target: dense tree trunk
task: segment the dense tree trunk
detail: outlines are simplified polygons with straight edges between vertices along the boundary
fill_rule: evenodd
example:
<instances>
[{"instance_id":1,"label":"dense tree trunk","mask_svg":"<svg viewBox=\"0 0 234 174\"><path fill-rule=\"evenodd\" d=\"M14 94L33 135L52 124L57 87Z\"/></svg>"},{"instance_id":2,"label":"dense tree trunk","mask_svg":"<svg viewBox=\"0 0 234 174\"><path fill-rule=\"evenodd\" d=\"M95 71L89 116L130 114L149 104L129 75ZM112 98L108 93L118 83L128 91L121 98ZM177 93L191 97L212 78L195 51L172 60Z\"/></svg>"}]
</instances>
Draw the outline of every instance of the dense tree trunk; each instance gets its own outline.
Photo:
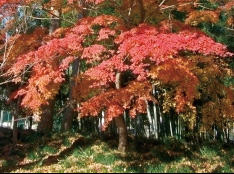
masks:
<instances>
[{"instance_id":1,"label":"dense tree trunk","mask_svg":"<svg viewBox=\"0 0 234 174\"><path fill-rule=\"evenodd\" d=\"M39 123L38 124L38 129L37 127L38 132L48 133L52 132L53 126L53 119L55 103L55 97L54 99L51 99L48 101L48 105L46 105L42 106L42 112L40 115L41 119ZM51 18L50 32L49 30L50 34L51 34L57 29L61 26L61 20L59 19L60 13L61 5L62 1L61 0L57 1L54 0L50 3L52 3L51 8L53 14L55 14L51 16L52 20ZM56 19L57 17L58 19Z\"/></svg>"},{"instance_id":2,"label":"dense tree trunk","mask_svg":"<svg viewBox=\"0 0 234 174\"><path fill-rule=\"evenodd\" d=\"M62 124L61 131L63 132L68 131L72 128L72 124L74 117L74 110L76 106L76 103L73 101L75 100L73 96L73 92L72 90L75 85L75 78L79 72L80 59L76 59L73 63L73 69L71 78L69 88L70 90L69 95L68 104L65 110Z\"/></svg>"},{"instance_id":3,"label":"dense tree trunk","mask_svg":"<svg viewBox=\"0 0 234 174\"><path fill-rule=\"evenodd\" d=\"M118 117L117 117L114 119L118 130L119 137L119 141L118 150L121 152L126 152L127 148L127 130L124 119L123 115ZM121 73L117 73L116 76L116 89L120 89L121 87Z\"/></svg>"}]
</instances>

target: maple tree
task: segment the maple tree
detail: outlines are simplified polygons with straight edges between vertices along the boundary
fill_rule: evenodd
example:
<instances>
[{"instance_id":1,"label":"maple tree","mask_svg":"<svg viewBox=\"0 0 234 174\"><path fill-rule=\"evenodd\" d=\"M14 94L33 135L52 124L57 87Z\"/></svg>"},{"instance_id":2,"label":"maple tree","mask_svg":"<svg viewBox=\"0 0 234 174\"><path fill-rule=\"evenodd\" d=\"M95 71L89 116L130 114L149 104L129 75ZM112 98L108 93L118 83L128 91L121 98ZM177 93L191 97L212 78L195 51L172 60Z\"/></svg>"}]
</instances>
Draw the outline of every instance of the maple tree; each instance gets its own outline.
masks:
<instances>
[{"instance_id":1,"label":"maple tree","mask_svg":"<svg viewBox=\"0 0 234 174\"><path fill-rule=\"evenodd\" d=\"M163 84L173 84L176 86L175 90L175 94L171 93L171 95L175 95L173 99L175 102L177 112L183 112L187 110L191 111L196 109L192 102L199 97L199 93L197 90L199 83L198 77L187 67L183 65L187 60L180 57L181 51L191 51L196 54L199 52L204 55L202 57L209 55L217 55L221 57L231 56L232 54L226 51L226 47L213 41L213 40L201 33L190 31L182 31L178 33L162 33L154 27L144 24L123 33L115 40L119 45L116 55L109 59L104 61L97 66L86 71L85 74L94 80L93 87L102 86L114 86L116 72L124 72L131 71L135 78L139 82L152 79L157 79ZM119 97L120 104L116 105L115 97L111 98L107 92L96 96L81 105L81 114L88 115L97 115L101 109L106 109L107 112L106 119L110 120L117 115L121 115L128 108L132 117L136 117L136 111L146 113L146 107L145 100L150 100L150 94L145 91L144 95L141 94L137 97L131 97L128 93L124 94L121 93ZM114 109L112 107L116 108L113 116L109 112L109 110ZM133 106L131 105L136 102L136 103L140 102L140 105ZM121 101L125 98L125 102ZM113 102L113 106L109 103ZM105 99L105 94L108 99ZM105 101L109 102L106 105ZM129 87L132 86L130 82Z\"/></svg>"},{"instance_id":2,"label":"maple tree","mask_svg":"<svg viewBox=\"0 0 234 174\"><path fill-rule=\"evenodd\" d=\"M22 106L37 114L43 111L41 105L45 105L58 94L61 85L65 80L65 72L71 63L78 59L85 62L88 68L76 77L76 84L72 90L73 96L80 105L78 109L80 116L97 116L100 112L105 111L105 128L113 119L121 117L128 110L131 117L135 118L138 113L147 113L147 101L158 102L152 94L152 85L156 85L158 89L165 89L163 106L166 113L172 107L179 113L184 113L188 119L193 121L197 114L196 101L202 100L203 123L219 124L223 117L231 119L233 115L230 108L234 108L231 89L222 84L221 80L228 76L233 76L225 62L221 58L233 56L225 46L215 41L197 29L192 28L187 24L196 25L202 22L217 23L220 11L203 10L197 11L200 5L199 1L182 0L166 1L157 1L127 0L119 4L114 1L107 1L101 0L97 1L87 0L86 3L101 8L111 4L120 13L119 17L112 15L99 15L95 17L85 17L81 19L72 27L65 29L59 29L45 39L43 45L38 45L31 50L25 51L20 48L21 53L11 53L13 58L18 57L8 71L8 76L13 76L15 84L22 81L21 73L26 69L31 70L26 84L11 95L11 99L22 96ZM171 19L171 12L174 9L188 14L185 23ZM81 6L77 5L77 1L71 0L67 3L80 11ZM2 1L1 7L5 4L16 4L20 1ZM217 85L222 89L221 93L212 87L212 83ZM216 115L212 117L212 123L209 118L215 108ZM127 147L119 147L122 152ZM128 75L128 80L121 78ZM199 63L203 62L204 66L200 67ZM204 93L207 97L212 99L206 100ZM24 1L28 3L33 1Z\"/></svg>"}]
</instances>

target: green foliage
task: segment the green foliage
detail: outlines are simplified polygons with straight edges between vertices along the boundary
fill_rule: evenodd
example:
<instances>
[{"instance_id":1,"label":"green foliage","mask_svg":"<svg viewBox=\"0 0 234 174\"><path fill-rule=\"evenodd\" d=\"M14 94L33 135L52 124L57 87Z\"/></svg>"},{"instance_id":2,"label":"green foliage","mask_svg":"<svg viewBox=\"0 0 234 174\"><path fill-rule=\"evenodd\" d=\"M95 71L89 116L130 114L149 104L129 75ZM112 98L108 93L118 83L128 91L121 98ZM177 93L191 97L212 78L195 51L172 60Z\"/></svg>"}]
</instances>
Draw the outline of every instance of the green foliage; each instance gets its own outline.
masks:
<instances>
[{"instance_id":1,"label":"green foliage","mask_svg":"<svg viewBox=\"0 0 234 174\"><path fill-rule=\"evenodd\" d=\"M91 27L94 32L94 34L98 34L102 27L99 25L94 25Z\"/></svg>"},{"instance_id":2,"label":"green foliage","mask_svg":"<svg viewBox=\"0 0 234 174\"><path fill-rule=\"evenodd\" d=\"M94 34L90 35L89 35L85 37L85 41L83 45L84 47L88 47L92 45L97 38L97 35L92 35Z\"/></svg>"},{"instance_id":3,"label":"green foliage","mask_svg":"<svg viewBox=\"0 0 234 174\"><path fill-rule=\"evenodd\" d=\"M29 28L32 33L36 27L41 26L39 27L44 27L49 28L50 24L50 21L51 20L47 19L48 17L47 13L44 11L40 9L35 8L35 10L34 8L32 12L31 12L33 17L37 17L41 18L43 19L41 19L30 19L28 22L28 26L30 26L30 28ZM45 18L44 20L43 18Z\"/></svg>"},{"instance_id":4,"label":"green foliage","mask_svg":"<svg viewBox=\"0 0 234 174\"><path fill-rule=\"evenodd\" d=\"M229 86L234 85L234 78L232 77L226 77L228 78L224 79L224 82L225 86Z\"/></svg>"},{"instance_id":5,"label":"green foliage","mask_svg":"<svg viewBox=\"0 0 234 174\"><path fill-rule=\"evenodd\" d=\"M89 16L94 16L92 17L104 14L108 15L112 15L116 14L116 10L115 7L107 2L108 3L104 3L103 5L96 9L97 8L93 9L90 8L89 10L88 13Z\"/></svg>"},{"instance_id":6,"label":"green foliage","mask_svg":"<svg viewBox=\"0 0 234 174\"><path fill-rule=\"evenodd\" d=\"M111 6L107 6L104 8L99 8L99 13L102 14L111 15L115 13L115 8Z\"/></svg>"},{"instance_id":7,"label":"green foliage","mask_svg":"<svg viewBox=\"0 0 234 174\"><path fill-rule=\"evenodd\" d=\"M67 28L65 27L70 27L74 24L71 23L75 23L77 21L78 13L77 11L73 10L70 11L66 13L63 13L62 16L63 20L61 22L61 27Z\"/></svg>"},{"instance_id":8,"label":"green foliage","mask_svg":"<svg viewBox=\"0 0 234 174\"><path fill-rule=\"evenodd\" d=\"M215 3L208 0L201 0L198 2L202 4L203 5L198 8L198 9L202 10L207 9L214 10L219 7L219 3L217 2Z\"/></svg>"},{"instance_id":9,"label":"green foliage","mask_svg":"<svg viewBox=\"0 0 234 174\"><path fill-rule=\"evenodd\" d=\"M186 17L186 13L174 10L173 9L172 14L174 19L182 21L185 21Z\"/></svg>"},{"instance_id":10,"label":"green foliage","mask_svg":"<svg viewBox=\"0 0 234 174\"><path fill-rule=\"evenodd\" d=\"M221 44L227 45L227 46L230 50L234 51L234 38L232 32L234 31L230 31L226 26L227 16L225 13L221 13L220 16L220 20L217 24L205 23L201 23L201 24L197 26L208 35L213 38L218 42L223 43Z\"/></svg>"}]
</instances>

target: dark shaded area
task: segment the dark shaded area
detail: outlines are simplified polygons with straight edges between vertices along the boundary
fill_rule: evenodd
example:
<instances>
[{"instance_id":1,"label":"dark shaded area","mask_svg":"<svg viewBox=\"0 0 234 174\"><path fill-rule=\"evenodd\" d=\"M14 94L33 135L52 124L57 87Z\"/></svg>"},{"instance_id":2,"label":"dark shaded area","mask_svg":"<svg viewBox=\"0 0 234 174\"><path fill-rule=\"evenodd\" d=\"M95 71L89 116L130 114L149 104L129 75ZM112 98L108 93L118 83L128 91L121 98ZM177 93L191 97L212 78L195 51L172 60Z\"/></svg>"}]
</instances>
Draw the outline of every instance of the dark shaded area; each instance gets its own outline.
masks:
<instances>
[{"instance_id":1,"label":"dark shaded area","mask_svg":"<svg viewBox=\"0 0 234 174\"><path fill-rule=\"evenodd\" d=\"M7 144L6 143L2 146L0 148L1 155L0 160L5 160L5 164L1 169L0 167L0 172L10 172L19 168L29 168L37 164L44 165L49 165L53 164L58 163L58 159L64 158L64 157L72 152L78 145L81 146L86 143L86 141L82 136L78 136L76 140L71 144L66 142L66 136L65 134L61 136L57 139L55 139L50 135L44 136L35 132L28 137L26 136L25 132L29 132L28 131L24 131L19 135L22 137L20 143L16 145L12 144L12 142ZM30 152L35 151L38 147L40 151L41 150L47 145L51 143L52 141L53 146L59 147L65 144L66 148L57 154L53 155L53 154L46 156L38 156L37 159L32 162L27 163L23 164L20 164L21 160L22 162L26 156L30 154ZM12 133L12 130L10 130L4 129L5 132ZM59 141L60 137L64 139L64 141Z\"/></svg>"}]
</instances>

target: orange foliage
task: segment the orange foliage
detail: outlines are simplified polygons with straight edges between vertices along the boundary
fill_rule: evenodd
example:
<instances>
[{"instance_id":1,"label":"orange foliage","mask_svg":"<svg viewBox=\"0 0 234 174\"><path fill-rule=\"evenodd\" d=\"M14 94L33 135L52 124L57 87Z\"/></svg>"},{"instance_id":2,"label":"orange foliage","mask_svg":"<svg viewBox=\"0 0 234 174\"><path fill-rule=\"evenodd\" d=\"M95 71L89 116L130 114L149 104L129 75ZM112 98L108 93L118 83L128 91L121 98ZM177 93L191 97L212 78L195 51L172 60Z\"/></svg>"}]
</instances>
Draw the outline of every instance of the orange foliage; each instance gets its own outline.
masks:
<instances>
[{"instance_id":1,"label":"orange foliage","mask_svg":"<svg viewBox=\"0 0 234 174\"><path fill-rule=\"evenodd\" d=\"M202 10L204 11L193 11L190 13L189 13L188 17L185 22L186 24L190 24L195 26L199 24L199 23L206 22L217 23L219 20L219 11L206 11Z\"/></svg>"},{"instance_id":2,"label":"orange foliage","mask_svg":"<svg viewBox=\"0 0 234 174\"><path fill-rule=\"evenodd\" d=\"M153 67L149 74L150 77L155 80L159 80L164 84L168 84L172 85L176 92L174 97L176 104L176 111L179 112L183 112L186 104L189 108L193 108L192 107L194 99L198 98L197 91L197 87L199 83L199 81L195 75L188 69L187 65L183 65L185 61L182 57L178 59L170 59L164 62L158 66L157 67Z\"/></svg>"},{"instance_id":3,"label":"orange foliage","mask_svg":"<svg viewBox=\"0 0 234 174\"><path fill-rule=\"evenodd\" d=\"M230 16L227 20L227 25L233 27L234 23L234 17L232 16Z\"/></svg>"},{"instance_id":4,"label":"orange foliage","mask_svg":"<svg viewBox=\"0 0 234 174\"><path fill-rule=\"evenodd\" d=\"M96 88L91 88L92 85L98 81L95 79L93 79L88 76L84 74L80 74L77 78L76 80L76 84L74 88L72 89L73 91L73 96L79 103L82 102L86 101L92 97L105 91L104 89Z\"/></svg>"},{"instance_id":5,"label":"orange foliage","mask_svg":"<svg viewBox=\"0 0 234 174\"><path fill-rule=\"evenodd\" d=\"M7 63L5 69L8 69L16 60L16 58L22 55L35 50L42 46L43 42L43 37L44 39L47 35L47 30L43 28L36 28L32 34L28 34L16 35L12 37L10 37L10 39L8 42L8 46L6 51L6 55ZM4 55L1 55L0 60L2 61ZM0 46L3 47L4 47L5 43Z\"/></svg>"},{"instance_id":6,"label":"orange foliage","mask_svg":"<svg viewBox=\"0 0 234 174\"><path fill-rule=\"evenodd\" d=\"M200 94L200 98L204 103L202 109L202 121L205 127L210 127L215 124L222 127L225 120L234 120L234 111L233 113L234 105L233 103L234 99L234 92L232 87L225 86L222 82L226 77L234 77L233 71L230 70L227 64L224 60L219 60L214 57L208 57L204 58L196 56L191 57L191 61L200 62L197 67L192 69L193 71L199 79L200 83L199 88Z\"/></svg>"}]
</instances>

